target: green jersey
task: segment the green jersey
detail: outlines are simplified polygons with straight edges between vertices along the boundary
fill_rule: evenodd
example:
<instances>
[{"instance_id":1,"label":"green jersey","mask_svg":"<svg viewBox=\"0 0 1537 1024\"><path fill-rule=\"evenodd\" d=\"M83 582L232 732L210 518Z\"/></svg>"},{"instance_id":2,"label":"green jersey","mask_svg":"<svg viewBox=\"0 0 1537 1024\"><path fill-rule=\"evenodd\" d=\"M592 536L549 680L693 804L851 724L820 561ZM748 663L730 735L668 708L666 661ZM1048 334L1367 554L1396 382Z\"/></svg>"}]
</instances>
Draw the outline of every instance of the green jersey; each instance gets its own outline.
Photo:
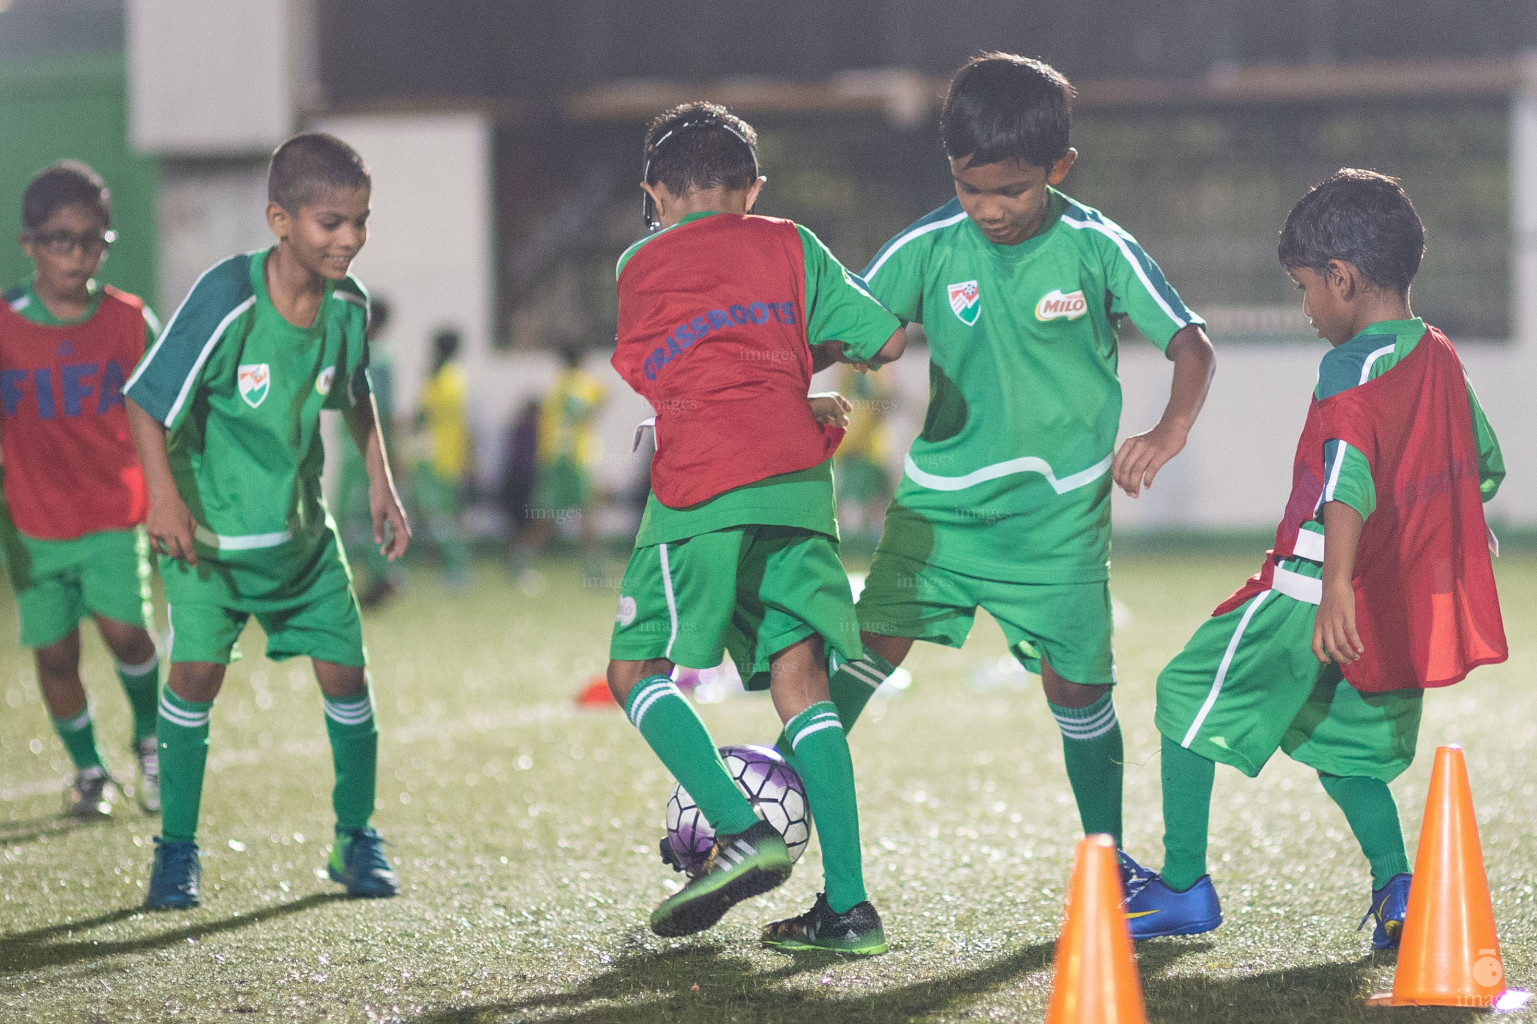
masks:
<instances>
[{"instance_id":1,"label":"green jersey","mask_svg":"<svg viewBox=\"0 0 1537 1024\"><path fill-rule=\"evenodd\" d=\"M268 296L263 269L270 250L230 257L204 273L128 381L124 392L167 428L167 449L179 492L196 519L201 558L262 565L270 572L274 558L308 559L313 543L326 528L327 514L320 489L324 454L319 427L321 409L344 409L368 398L367 292L354 278L327 284L314 324L298 328L281 317Z\"/></svg>"},{"instance_id":2,"label":"green jersey","mask_svg":"<svg viewBox=\"0 0 1537 1024\"><path fill-rule=\"evenodd\" d=\"M888 511L883 545L955 572L998 581L1053 584L1104 581L1109 571L1111 465L1121 410L1116 324L1126 315L1161 350L1184 327L1205 322L1185 306L1156 265L1128 233L1101 214L1051 189L1046 220L1038 234L1012 247L993 243L972 223L956 199L918 221L882 248L863 275L873 294L900 318L922 323L930 348L930 401L923 429L906 457L904 476Z\"/></svg>"}]
</instances>

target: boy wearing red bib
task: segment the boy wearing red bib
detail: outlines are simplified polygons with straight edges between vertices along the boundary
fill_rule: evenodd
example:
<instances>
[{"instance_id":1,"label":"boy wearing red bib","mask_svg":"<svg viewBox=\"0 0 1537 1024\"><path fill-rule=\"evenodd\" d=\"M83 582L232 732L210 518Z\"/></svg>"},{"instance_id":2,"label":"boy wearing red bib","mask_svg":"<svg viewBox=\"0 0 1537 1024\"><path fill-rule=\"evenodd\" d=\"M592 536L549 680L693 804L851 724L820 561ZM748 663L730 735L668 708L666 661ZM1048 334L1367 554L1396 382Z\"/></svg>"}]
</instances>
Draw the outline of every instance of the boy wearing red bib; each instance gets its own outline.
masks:
<instances>
[{"instance_id":1,"label":"boy wearing red bib","mask_svg":"<svg viewBox=\"0 0 1537 1024\"><path fill-rule=\"evenodd\" d=\"M1166 860L1159 876L1139 872L1126 908L1135 938L1207 932L1222 922L1215 889L1204 865L1215 762L1256 776L1276 748L1317 770L1326 792L1339 805L1370 864L1374 887L1366 920L1374 921L1373 947L1396 947L1408 901L1409 867L1394 799L1387 787L1414 759L1424 689L1455 684L1477 665L1504 661L1507 653L1482 509L1505 475L1500 450L1455 351L1442 333L1412 315L1408 292L1424 248L1424 227L1397 181L1374 172L1344 169L1312 190L1292 211L1282 232L1279 259L1304 294L1303 309L1320 336L1330 342L1295 459L1292 494L1262 569L1215 611L1158 679L1156 723L1161 733Z\"/></svg>"},{"instance_id":2,"label":"boy wearing red bib","mask_svg":"<svg viewBox=\"0 0 1537 1024\"><path fill-rule=\"evenodd\" d=\"M839 562L830 461L849 407L841 398L807 400L812 371L838 358L877 366L900 355L904 339L900 325L811 233L790 221L748 215L761 187L752 128L716 105L691 103L658 117L646 136L647 222L654 211L660 228L622 255L618 269L618 339L612 365L656 410L652 490L625 575L611 644L610 687L635 726L716 829L716 844L702 870L650 917L654 932L672 937L709 929L732 905L786 880L791 864L783 837L756 814L727 771L695 710L669 679L674 665L710 669L728 650L751 689L769 688L807 792L823 853L827 890L806 915L769 926L763 941L777 947L872 955L887 950L881 922L863 887L853 773L846 740L828 693L827 649L847 659L862 655L848 580Z\"/></svg>"},{"instance_id":3,"label":"boy wearing red bib","mask_svg":"<svg viewBox=\"0 0 1537 1024\"><path fill-rule=\"evenodd\" d=\"M135 794L145 812L158 813L160 802L155 730L160 663L148 629L149 565L143 526L146 509L145 481L130 436L121 388L159 326L142 300L94 280L110 241L110 195L101 178L85 164L66 160L36 175L24 193L22 246L37 268L33 281L6 292L0 314L0 452L3 456L6 516L0 517L0 545L16 595L23 644L35 649L40 685L54 725L78 773L70 794L69 814L86 819L110 816L116 790L95 742L92 714L79 674L79 621L90 616L115 659L118 674L133 711L132 747L140 769Z\"/></svg>"}]
</instances>

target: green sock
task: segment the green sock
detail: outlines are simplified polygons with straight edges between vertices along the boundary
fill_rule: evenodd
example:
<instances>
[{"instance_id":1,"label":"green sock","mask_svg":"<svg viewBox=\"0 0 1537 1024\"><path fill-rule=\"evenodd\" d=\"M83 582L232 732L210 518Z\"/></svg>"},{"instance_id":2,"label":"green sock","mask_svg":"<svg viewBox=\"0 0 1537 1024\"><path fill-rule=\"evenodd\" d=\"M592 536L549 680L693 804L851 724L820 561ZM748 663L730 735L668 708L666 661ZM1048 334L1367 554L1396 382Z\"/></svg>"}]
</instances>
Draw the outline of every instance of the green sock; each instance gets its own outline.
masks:
<instances>
[{"instance_id":1,"label":"green sock","mask_svg":"<svg viewBox=\"0 0 1537 1024\"><path fill-rule=\"evenodd\" d=\"M625 705L626 714L658 757L692 798L716 833L729 835L745 831L759 820L750 803L730 775L713 741L693 707L666 675L656 675L642 680L631 690Z\"/></svg>"},{"instance_id":2,"label":"green sock","mask_svg":"<svg viewBox=\"0 0 1537 1024\"><path fill-rule=\"evenodd\" d=\"M813 704L786 723L785 732L796 757L822 851L826 898L832 910L842 914L867 898L862 872L858 811L853 768L845 732L835 706L829 700Z\"/></svg>"},{"instance_id":3,"label":"green sock","mask_svg":"<svg viewBox=\"0 0 1537 1024\"><path fill-rule=\"evenodd\" d=\"M116 672L129 701L133 716L133 739L135 744L156 734L159 692L159 654L152 654L147 661L139 665L128 665L120 661L116 661Z\"/></svg>"},{"instance_id":4,"label":"green sock","mask_svg":"<svg viewBox=\"0 0 1537 1024\"><path fill-rule=\"evenodd\" d=\"M198 702L185 699L166 686L161 691L157 729L162 806L162 838L169 842L189 842L195 839L207 755L211 702Z\"/></svg>"},{"instance_id":5,"label":"green sock","mask_svg":"<svg viewBox=\"0 0 1537 1024\"><path fill-rule=\"evenodd\" d=\"M1191 751L1165 736L1162 740L1161 759L1162 797L1165 826L1165 861L1160 875L1170 888L1179 892L1186 891L1205 875L1210 805L1215 773L1215 762Z\"/></svg>"},{"instance_id":6,"label":"green sock","mask_svg":"<svg viewBox=\"0 0 1537 1024\"><path fill-rule=\"evenodd\" d=\"M863 658L839 664L829 677L830 698L846 734L850 731L865 707L878 688L894 672L894 667L882 657L868 650ZM775 744L776 749L795 767L793 750L786 731L782 731Z\"/></svg>"},{"instance_id":7,"label":"green sock","mask_svg":"<svg viewBox=\"0 0 1537 1024\"><path fill-rule=\"evenodd\" d=\"M1047 703L1061 730L1066 770L1079 810L1081 822L1086 834L1109 833L1119 848L1122 843L1123 740L1111 693L1106 692L1100 699L1086 707L1074 709Z\"/></svg>"},{"instance_id":8,"label":"green sock","mask_svg":"<svg viewBox=\"0 0 1537 1024\"><path fill-rule=\"evenodd\" d=\"M332 751L335 779L333 791L333 805L339 829L367 829L375 803L378 734L369 689L344 697L324 697L325 722Z\"/></svg>"},{"instance_id":9,"label":"green sock","mask_svg":"<svg viewBox=\"0 0 1537 1024\"><path fill-rule=\"evenodd\" d=\"M1343 777L1320 772L1319 777L1324 789L1342 810L1370 865L1374 889L1380 889L1395 876L1410 871L1396 804L1387 784L1377 779L1365 777Z\"/></svg>"},{"instance_id":10,"label":"green sock","mask_svg":"<svg viewBox=\"0 0 1537 1024\"><path fill-rule=\"evenodd\" d=\"M76 767L77 771L89 768L103 768L103 762L95 742L93 720L88 702L78 715L69 719L50 718L52 723Z\"/></svg>"}]
</instances>

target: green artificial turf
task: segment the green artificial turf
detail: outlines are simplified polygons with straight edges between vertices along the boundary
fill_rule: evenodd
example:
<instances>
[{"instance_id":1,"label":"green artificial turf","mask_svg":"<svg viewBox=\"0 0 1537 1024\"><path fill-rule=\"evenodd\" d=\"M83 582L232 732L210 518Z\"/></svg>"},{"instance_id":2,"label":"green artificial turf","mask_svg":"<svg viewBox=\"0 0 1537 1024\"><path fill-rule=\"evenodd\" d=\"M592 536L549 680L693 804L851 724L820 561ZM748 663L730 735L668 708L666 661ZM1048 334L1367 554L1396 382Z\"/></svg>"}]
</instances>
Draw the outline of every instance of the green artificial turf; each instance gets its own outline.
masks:
<instances>
[{"instance_id":1,"label":"green artificial turf","mask_svg":"<svg viewBox=\"0 0 1537 1024\"><path fill-rule=\"evenodd\" d=\"M735 909L715 930L690 940L660 941L646 930L647 913L678 883L654 854L670 780L618 710L577 710L571 695L602 670L618 584L554 562L539 586L514 585L488 564L466 592L446 592L420 571L398 602L366 619L381 736L378 826L404 885L393 901L348 901L322 874L328 838L331 770L318 692L305 662L267 663L254 627L215 707L202 824L204 906L179 915L140 913L156 823L126 805L112 824L71 827L58 816L68 765L37 694L31 659L4 626L0 665L0 1020L34 1022L195 1020L764 1022L1040 1020L1050 990L1052 956L1078 823L1062 769L1060 737L1033 679L1021 689L988 670L1007 655L999 632L984 615L964 652L920 646L910 660L912 688L874 705L852 737L861 798L867 879L893 945L888 956L859 961L766 952L755 942L761 923L808 907L821 873L814 848L780 891ZM1228 922L1213 935L1143 943L1138 954L1150 1018L1161 1021L1473 1020L1473 1010L1367 1010L1364 996L1390 986L1393 960L1353 929L1365 911L1370 877L1343 820L1308 770L1279 756L1256 781L1222 767L1213 800L1211 857ZM1537 634L1537 554L1506 556L1498 565L1512 660L1428 697L1418 761L1396 785L1412 850L1434 746L1455 740L1465 745L1510 984L1537 988ZM1152 681L1203 616L1254 568L1258 557L1145 552L1117 560L1119 708L1125 732L1127 844L1156 868L1161 830ZM126 706L99 641L88 635L85 667L104 749L128 775ZM767 699L743 695L703 709L719 742L770 742L778 726Z\"/></svg>"}]
</instances>

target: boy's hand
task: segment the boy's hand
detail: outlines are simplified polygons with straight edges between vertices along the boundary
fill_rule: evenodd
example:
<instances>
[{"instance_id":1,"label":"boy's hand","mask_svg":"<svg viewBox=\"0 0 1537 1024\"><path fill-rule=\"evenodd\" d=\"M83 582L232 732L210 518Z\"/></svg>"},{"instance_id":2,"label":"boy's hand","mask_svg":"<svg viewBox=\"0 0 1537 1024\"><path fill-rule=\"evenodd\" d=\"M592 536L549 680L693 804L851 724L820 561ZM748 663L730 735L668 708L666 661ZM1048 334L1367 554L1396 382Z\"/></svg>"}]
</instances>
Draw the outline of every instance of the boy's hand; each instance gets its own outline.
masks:
<instances>
[{"instance_id":1,"label":"boy's hand","mask_svg":"<svg viewBox=\"0 0 1537 1024\"><path fill-rule=\"evenodd\" d=\"M1112 468L1114 482L1132 497L1137 498L1144 488L1150 488L1160 468L1182 450L1188 437L1189 428L1166 422L1161 422L1150 431L1127 438L1115 455Z\"/></svg>"},{"instance_id":2,"label":"boy's hand","mask_svg":"<svg viewBox=\"0 0 1537 1024\"><path fill-rule=\"evenodd\" d=\"M1315 620L1312 644L1312 651L1322 664L1334 663L1343 666L1355 662L1365 652L1356 629L1355 614L1356 610L1354 590L1348 581L1341 584L1325 585Z\"/></svg>"},{"instance_id":3,"label":"boy's hand","mask_svg":"<svg viewBox=\"0 0 1537 1024\"><path fill-rule=\"evenodd\" d=\"M152 550L186 562L193 567L198 564L194 541L196 522L187 506L173 488L169 493L157 495L151 500L146 519L146 529Z\"/></svg>"},{"instance_id":4,"label":"boy's hand","mask_svg":"<svg viewBox=\"0 0 1537 1024\"><path fill-rule=\"evenodd\" d=\"M409 547L411 532L405 513L392 487L387 484L381 487L370 486L370 507L373 525L373 538L375 543L380 545L380 551L391 563L403 556Z\"/></svg>"},{"instance_id":5,"label":"boy's hand","mask_svg":"<svg viewBox=\"0 0 1537 1024\"><path fill-rule=\"evenodd\" d=\"M836 392L810 394L809 399L816 422L820 425L847 428L849 421L849 414L852 410L852 404L843 396Z\"/></svg>"}]
</instances>

